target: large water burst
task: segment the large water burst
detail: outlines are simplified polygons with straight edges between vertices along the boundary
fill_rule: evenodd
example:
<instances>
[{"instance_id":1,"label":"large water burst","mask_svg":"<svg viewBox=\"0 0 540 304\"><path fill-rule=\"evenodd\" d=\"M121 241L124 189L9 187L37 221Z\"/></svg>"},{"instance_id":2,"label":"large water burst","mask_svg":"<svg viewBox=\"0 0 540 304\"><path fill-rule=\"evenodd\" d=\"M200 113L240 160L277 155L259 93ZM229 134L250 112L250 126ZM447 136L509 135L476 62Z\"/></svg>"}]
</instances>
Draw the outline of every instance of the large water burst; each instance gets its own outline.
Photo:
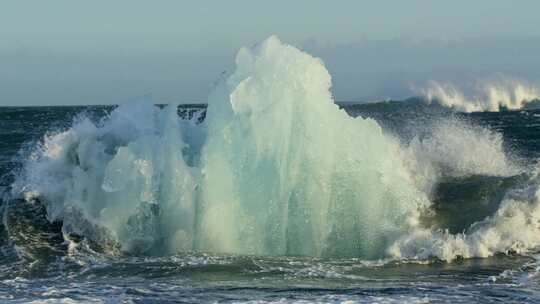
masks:
<instances>
[{"instance_id":1,"label":"large water burst","mask_svg":"<svg viewBox=\"0 0 540 304\"><path fill-rule=\"evenodd\" d=\"M99 242L106 238L120 244L122 250L160 254L181 251L202 251L266 255L349 256L372 258L384 257L386 248L415 225L419 209L425 207L427 200L414 186L399 156L399 146L396 141L385 135L375 120L351 117L335 105L330 92L331 78L321 61L293 47L283 44L274 36L251 49L242 49L236 57L236 70L219 84L211 95L206 121L200 125L180 120L174 105L161 109L145 103L123 105L97 125L83 118L69 130L49 137L26 166L26 178L20 185L26 193L37 193L45 203L51 219L64 221L65 234L80 234Z\"/></svg>"},{"instance_id":2,"label":"large water burst","mask_svg":"<svg viewBox=\"0 0 540 304\"><path fill-rule=\"evenodd\" d=\"M498 251L528 249L540 245L540 239L533 237L538 229L539 207L537 174L522 179L528 181L525 190L503 201L499 212L489 217L473 218L481 221L460 235L422 225L421 220L432 208L433 194L437 181L445 176L455 179L477 175L489 175L505 178L522 172L506 158L499 134L456 121L441 123L431 128L428 136L417 136L405 144L385 131L375 120L351 117L334 103L331 92L331 77L320 60L271 37L255 47L241 49L236 58L236 69L219 82L209 97L206 119L201 123L178 118L176 104L161 108L148 103L124 104L97 123L81 115L69 130L48 135L27 160L13 187L13 193L25 194L27 201L40 200L46 207L49 220L62 223L64 237L136 254L166 254L189 251L263 255L293 255L323 257L353 257L373 259L389 256L400 258L428 258L432 256L450 260L458 256L488 256ZM512 231L527 230L526 238Z\"/></svg>"}]
</instances>

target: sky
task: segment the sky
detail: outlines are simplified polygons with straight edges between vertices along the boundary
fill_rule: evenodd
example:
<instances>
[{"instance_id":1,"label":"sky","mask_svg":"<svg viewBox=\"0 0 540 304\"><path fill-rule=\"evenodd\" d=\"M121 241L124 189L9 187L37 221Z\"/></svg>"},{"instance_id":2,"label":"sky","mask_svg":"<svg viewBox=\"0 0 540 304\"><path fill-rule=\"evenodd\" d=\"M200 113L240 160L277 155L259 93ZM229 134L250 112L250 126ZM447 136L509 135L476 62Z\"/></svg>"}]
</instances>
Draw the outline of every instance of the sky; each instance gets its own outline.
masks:
<instances>
[{"instance_id":1,"label":"sky","mask_svg":"<svg viewBox=\"0 0 540 304\"><path fill-rule=\"evenodd\" d=\"M532 0L510 1L506 0L448 1L419 0L337 1L300 0L294 1L149 1L127 0L104 1L52 0L47 1L3 0L0 7L0 105L65 105L122 103L148 94L156 102L205 102L213 84L222 72L233 69L234 55L240 47L252 45L274 34L282 40L321 58L333 77L333 93L337 101L371 101L392 98L405 98L415 94L415 89L430 80L464 82L500 75L535 82L540 80L540 1Z\"/></svg>"}]
</instances>

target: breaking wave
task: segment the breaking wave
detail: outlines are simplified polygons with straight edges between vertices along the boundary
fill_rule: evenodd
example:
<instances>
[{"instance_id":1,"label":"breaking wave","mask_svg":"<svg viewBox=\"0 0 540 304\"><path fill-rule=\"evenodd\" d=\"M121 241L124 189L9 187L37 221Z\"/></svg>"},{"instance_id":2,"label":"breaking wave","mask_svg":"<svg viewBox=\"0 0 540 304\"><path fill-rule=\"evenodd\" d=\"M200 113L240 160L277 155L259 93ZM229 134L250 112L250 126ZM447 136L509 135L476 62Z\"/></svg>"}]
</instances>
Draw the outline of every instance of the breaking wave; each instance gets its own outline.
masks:
<instances>
[{"instance_id":1,"label":"breaking wave","mask_svg":"<svg viewBox=\"0 0 540 304\"><path fill-rule=\"evenodd\" d=\"M468 93L454 85L450 83L441 83L434 81L430 81L427 86L418 92L429 102L435 102L443 106L464 112L497 112L502 108L510 110L521 109L527 105L533 103L538 103L540 100L540 89L536 86L521 81L505 79L489 82L480 82Z\"/></svg>"},{"instance_id":2,"label":"breaking wave","mask_svg":"<svg viewBox=\"0 0 540 304\"><path fill-rule=\"evenodd\" d=\"M524 253L540 245L539 177L536 171L516 164L505 148L502 136L498 133L457 118L437 120L417 131L415 136L406 140L385 130L373 119L350 116L335 104L330 91L331 77L320 60L272 37L254 47L241 49L236 58L236 69L218 83L210 96L205 121L187 120L178 117L176 104L161 108L145 102L121 105L98 122L80 115L69 129L50 133L32 150L12 187L12 198L23 197L25 204L44 205L48 221L59 224L63 239L71 241L71 249L83 246L112 254L122 253L163 255L188 251L265 255L296 255L300 256L417 259L437 258L450 261L458 257L485 257L500 252ZM475 215L450 223L463 210L473 208ZM473 184L473 193L486 189L486 195L464 196Z\"/></svg>"},{"instance_id":3,"label":"breaking wave","mask_svg":"<svg viewBox=\"0 0 540 304\"><path fill-rule=\"evenodd\" d=\"M487 257L492 256L497 253L510 253L525 254L533 250L537 250L540 245L540 236L539 232L540 226L540 179L536 171L525 184L506 193L499 207L494 214L473 224L459 233L451 233L445 229L419 229L400 239L390 247L389 253L396 258L421 259L436 257L446 261L451 261L456 258Z\"/></svg>"}]
</instances>

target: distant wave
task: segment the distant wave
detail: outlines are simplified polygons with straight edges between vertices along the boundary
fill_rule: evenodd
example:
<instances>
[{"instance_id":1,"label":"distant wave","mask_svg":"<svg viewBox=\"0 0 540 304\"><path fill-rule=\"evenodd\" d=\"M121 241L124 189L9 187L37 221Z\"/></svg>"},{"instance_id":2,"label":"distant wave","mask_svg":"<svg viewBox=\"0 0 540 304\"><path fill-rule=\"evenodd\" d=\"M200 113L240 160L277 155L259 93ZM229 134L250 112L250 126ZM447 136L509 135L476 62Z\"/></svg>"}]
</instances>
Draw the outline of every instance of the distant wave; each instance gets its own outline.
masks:
<instances>
[{"instance_id":1,"label":"distant wave","mask_svg":"<svg viewBox=\"0 0 540 304\"><path fill-rule=\"evenodd\" d=\"M467 112L496 112L503 108L514 110L520 109L532 102L536 102L540 101L540 88L532 84L517 80L511 79L501 79L494 81L480 81L471 89L461 88L451 83L442 83L435 81L431 81L424 87L416 91L420 94L430 103L434 102L446 107L452 108L458 111Z\"/></svg>"}]
</instances>

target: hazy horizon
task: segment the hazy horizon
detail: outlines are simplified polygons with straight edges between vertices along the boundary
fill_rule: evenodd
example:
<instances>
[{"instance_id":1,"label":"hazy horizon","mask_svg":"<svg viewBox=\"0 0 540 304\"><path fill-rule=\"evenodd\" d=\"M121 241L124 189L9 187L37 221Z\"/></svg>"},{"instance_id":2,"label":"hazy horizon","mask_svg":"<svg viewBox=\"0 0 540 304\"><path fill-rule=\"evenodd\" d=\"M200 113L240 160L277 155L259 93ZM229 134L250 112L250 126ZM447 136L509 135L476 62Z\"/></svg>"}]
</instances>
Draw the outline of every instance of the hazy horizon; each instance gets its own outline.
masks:
<instances>
[{"instance_id":1,"label":"hazy horizon","mask_svg":"<svg viewBox=\"0 0 540 304\"><path fill-rule=\"evenodd\" d=\"M332 76L334 97L338 101L358 101L362 102L405 98L417 95L417 90L431 80L461 84L496 77L519 79L536 84L540 79L540 64L537 58L540 47L540 28L536 27L539 2L523 1L518 4L505 1L479 1L472 3L463 0L446 3L417 0L400 3L388 1L346 1L336 4L314 1L255 3L240 1L233 5L203 1L194 4L182 1L162 1L153 4L139 1L94 2L87 3L58 0L44 3L21 1L7 3L0 14L0 105L72 105L121 103L151 94L155 103L204 103L214 83L224 71L228 71L233 67L235 54L240 47L253 45L273 34L323 60Z\"/></svg>"}]
</instances>

